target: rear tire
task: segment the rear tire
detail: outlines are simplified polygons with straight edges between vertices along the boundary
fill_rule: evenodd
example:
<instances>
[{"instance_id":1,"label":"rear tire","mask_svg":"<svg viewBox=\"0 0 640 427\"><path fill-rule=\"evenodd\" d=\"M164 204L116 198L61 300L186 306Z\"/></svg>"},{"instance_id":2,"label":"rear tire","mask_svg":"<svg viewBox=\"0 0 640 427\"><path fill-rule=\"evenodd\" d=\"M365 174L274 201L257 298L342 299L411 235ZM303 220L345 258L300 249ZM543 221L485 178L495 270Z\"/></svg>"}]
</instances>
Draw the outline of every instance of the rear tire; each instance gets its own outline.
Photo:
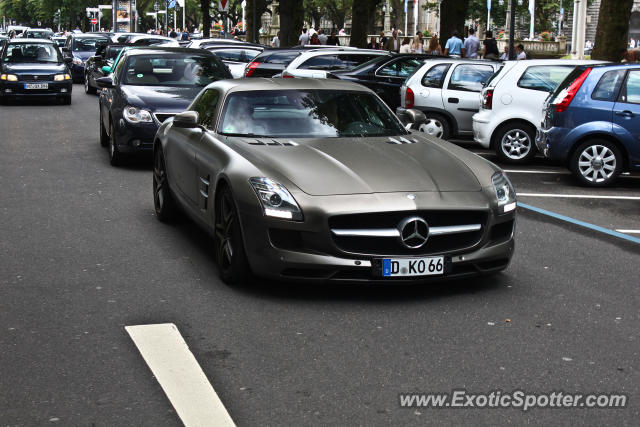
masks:
<instances>
[{"instance_id":1,"label":"rear tire","mask_svg":"<svg viewBox=\"0 0 640 427\"><path fill-rule=\"evenodd\" d=\"M431 136L445 140L449 139L451 136L451 127L447 119L443 116L438 114L425 112L426 118L426 122L418 124L411 127L430 136Z\"/></svg>"},{"instance_id":2,"label":"rear tire","mask_svg":"<svg viewBox=\"0 0 640 427\"><path fill-rule=\"evenodd\" d=\"M177 217L177 207L169 189L166 169L166 165L162 149L159 145L154 154L153 180L154 202L154 206L157 218L162 222L169 222Z\"/></svg>"},{"instance_id":3,"label":"rear tire","mask_svg":"<svg viewBox=\"0 0 640 427\"><path fill-rule=\"evenodd\" d=\"M104 147L108 146L109 144L109 136L106 131L103 121L102 116L103 118L102 111L102 107L100 107L99 127L100 137L100 145Z\"/></svg>"},{"instance_id":4,"label":"rear tire","mask_svg":"<svg viewBox=\"0 0 640 427\"><path fill-rule=\"evenodd\" d=\"M117 142L114 125L112 121L110 121L109 149L110 161L111 166L119 166L122 162L122 155L119 151L117 146Z\"/></svg>"},{"instance_id":5,"label":"rear tire","mask_svg":"<svg viewBox=\"0 0 640 427\"><path fill-rule=\"evenodd\" d=\"M524 123L511 123L502 127L496 132L495 141L495 150L498 157L501 161L511 164L525 164L530 162L537 153L537 149L535 145L535 130L531 125Z\"/></svg>"},{"instance_id":6,"label":"rear tire","mask_svg":"<svg viewBox=\"0 0 640 427\"><path fill-rule=\"evenodd\" d=\"M219 268L220 276L224 282L230 285L235 285L245 283L251 278L251 272L244 246L237 207L231 192L228 188L223 188L217 198L216 208L215 229L215 242L216 256Z\"/></svg>"},{"instance_id":7,"label":"rear tire","mask_svg":"<svg viewBox=\"0 0 640 427\"><path fill-rule=\"evenodd\" d=\"M570 160L570 168L582 185L594 187L603 187L612 184L617 178L622 171L623 161L622 154L616 145L606 140L598 139L593 139L583 142L577 149Z\"/></svg>"}]
</instances>

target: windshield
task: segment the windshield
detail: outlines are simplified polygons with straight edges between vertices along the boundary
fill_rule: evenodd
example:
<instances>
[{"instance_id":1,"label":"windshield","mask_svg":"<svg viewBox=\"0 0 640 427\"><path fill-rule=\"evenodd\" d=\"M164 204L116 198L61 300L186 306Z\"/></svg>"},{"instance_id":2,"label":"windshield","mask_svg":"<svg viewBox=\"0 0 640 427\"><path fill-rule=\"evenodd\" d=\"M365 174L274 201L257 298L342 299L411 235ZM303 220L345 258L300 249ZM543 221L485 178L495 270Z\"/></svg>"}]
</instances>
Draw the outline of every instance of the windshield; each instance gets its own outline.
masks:
<instances>
[{"instance_id":1,"label":"windshield","mask_svg":"<svg viewBox=\"0 0 640 427\"><path fill-rule=\"evenodd\" d=\"M26 38L45 38L43 39L50 38L53 34L53 32L45 31L27 31L26 36Z\"/></svg>"},{"instance_id":2,"label":"windshield","mask_svg":"<svg viewBox=\"0 0 640 427\"><path fill-rule=\"evenodd\" d=\"M170 54L164 51L162 54L129 56L125 69L124 84L133 85L156 86L204 86L221 79L231 78L228 69L216 56L204 56L189 54Z\"/></svg>"},{"instance_id":3,"label":"windshield","mask_svg":"<svg viewBox=\"0 0 640 427\"><path fill-rule=\"evenodd\" d=\"M120 53L124 48L124 46L108 46L106 50L105 56L104 60L114 60Z\"/></svg>"},{"instance_id":4,"label":"windshield","mask_svg":"<svg viewBox=\"0 0 640 427\"><path fill-rule=\"evenodd\" d=\"M390 136L408 134L397 118L378 98L368 92L335 90L311 90L305 91L285 90L283 91L250 91L233 93L227 99L220 128L222 134L233 136L276 137L309 137L313 138L369 136Z\"/></svg>"},{"instance_id":5,"label":"windshield","mask_svg":"<svg viewBox=\"0 0 640 427\"><path fill-rule=\"evenodd\" d=\"M99 44L104 44L108 42L108 40L103 38L76 38L73 42L72 50L75 52L95 52Z\"/></svg>"},{"instance_id":6,"label":"windshield","mask_svg":"<svg viewBox=\"0 0 640 427\"><path fill-rule=\"evenodd\" d=\"M62 62L58 55L58 52L52 43L15 43L7 46L3 60L4 63L17 63L34 62L57 63Z\"/></svg>"}]
</instances>

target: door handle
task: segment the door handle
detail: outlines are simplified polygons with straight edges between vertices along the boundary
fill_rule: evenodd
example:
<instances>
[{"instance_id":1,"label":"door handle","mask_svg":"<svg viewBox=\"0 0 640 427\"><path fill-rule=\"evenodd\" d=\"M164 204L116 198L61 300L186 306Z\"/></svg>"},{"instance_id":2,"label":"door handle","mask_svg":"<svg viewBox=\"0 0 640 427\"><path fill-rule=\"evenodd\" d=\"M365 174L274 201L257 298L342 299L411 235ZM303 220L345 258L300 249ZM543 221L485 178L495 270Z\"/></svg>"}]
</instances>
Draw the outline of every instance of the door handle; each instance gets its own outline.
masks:
<instances>
[{"instance_id":1,"label":"door handle","mask_svg":"<svg viewBox=\"0 0 640 427\"><path fill-rule=\"evenodd\" d=\"M628 110L623 110L625 111L617 111L615 114L619 116L631 118L629 117L635 117L635 114Z\"/></svg>"},{"instance_id":2,"label":"door handle","mask_svg":"<svg viewBox=\"0 0 640 427\"><path fill-rule=\"evenodd\" d=\"M455 104L459 103L459 99L457 98L448 98L448 102L450 103L454 103Z\"/></svg>"}]
</instances>

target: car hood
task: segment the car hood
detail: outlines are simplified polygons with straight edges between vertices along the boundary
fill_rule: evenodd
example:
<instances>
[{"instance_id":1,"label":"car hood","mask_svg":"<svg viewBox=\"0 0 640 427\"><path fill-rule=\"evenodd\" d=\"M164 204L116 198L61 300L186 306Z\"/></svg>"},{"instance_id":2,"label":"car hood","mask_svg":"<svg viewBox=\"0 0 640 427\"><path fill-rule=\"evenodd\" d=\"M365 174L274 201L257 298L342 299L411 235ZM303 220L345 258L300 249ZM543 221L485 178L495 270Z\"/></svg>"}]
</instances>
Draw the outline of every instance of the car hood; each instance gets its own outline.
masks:
<instances>
[{"instance_id":1,"label":"car hood","mask_svg":"<svg viewBox=\"0 0 640 427\"><path fill-rule=\"evenodd\" d=\"M17 74L44 74L42 75L57 73L61 73L66 71L66 65L63 63L55 64L57 63L19 63L15 64L5 64L3 68L6 73Z\"/></svg>"},{"instance_id":2,"label":"car hood","mask_svg":"<svg viewBox=\"0 0 640 427\"><path fill-rule=\"evenodd\" d=\"M149 109L155 111L180 112L186 110L196 96L201 91L202 87L176 87L154 86L139 86L125 85L121 87L129 104L137 107Z\"/></svg>"},{"instance_id":3,"label":"car hood","mask_svg":"<svg viewBox=\"0 0 640 427\"><path fill-rule=\"evenodd\" d=\"M408 135L404 137L303 139L229 138L231 144L267 176L277 180L289 181L305 193L316 196L395 192L458 192L481 191L481 185L475 175L462 159L449 150L439 146L439 143L419 136ZM260 146L258 141L266 144Z\"/></svg>"}]
</instances>

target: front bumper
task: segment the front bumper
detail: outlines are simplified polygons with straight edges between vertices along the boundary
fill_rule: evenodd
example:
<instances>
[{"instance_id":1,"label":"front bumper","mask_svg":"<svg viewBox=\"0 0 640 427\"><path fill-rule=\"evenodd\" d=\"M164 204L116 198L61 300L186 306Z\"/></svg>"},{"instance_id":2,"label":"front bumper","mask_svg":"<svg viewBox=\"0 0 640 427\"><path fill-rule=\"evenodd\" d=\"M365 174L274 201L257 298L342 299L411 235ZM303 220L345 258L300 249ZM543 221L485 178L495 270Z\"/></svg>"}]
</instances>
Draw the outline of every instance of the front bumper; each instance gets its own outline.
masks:
<instances>
[{"instance_id":1,"label":"front bumper","mask_svg":"<svg viewBox=\"0 0 640 427\"><path fill-rule=\"evenodd\" d=\"M252 271L256 275L285 281L338 282L400 282L421 283L473 276L502 270L508 266L514 251L515 210L499 216L487 202L483 192L455 194L435 193L416 193L416 201L408 200L405 193L313 197L295 194L300 206L314 206L303 211L305 222L294 222L265 217L260 208L256 208L257 200L240 207L245 248ZM354 215L363 215L363 205L370 208L364 215L388 214L403 217L409 217L425 211L460 212L470 211L481 212L483 216L482 229L472 242L461 247L409 250L403 253L391 250L389 254L378 250L365 251L345 248L331 232L333 218ZM380 276L377 266L382 258L423 257L441 255L445 257L445 275L402 278L385 278Z\"/></svg>"},{"instance_id":2,"label":"front bumper","mask_svg":"<svg viewBox=\"0 0 640 427\"><path fill-rule=\"evenodd\" d=\"M132 124L121 118L115 128L118 151L122 153L151 153L153 149L153 142L159 125L155 122L140 123Z\"/></svg>"},{"instance_id":3,"label":"front bumper","mask_svg":"<svg viewBox=\"0 0 640 427\"><path fill-rule=\"evenodd\" d=\"M16 82L0 81L0 96L7 98L47 97L62 97L71 96L73 86L71 80L57 82L53 81L40 80L38 81L18 81ZM30 83L46 84L48 85L48 89L26 89L26 84Z\"/></svg>"}]
</instances>

